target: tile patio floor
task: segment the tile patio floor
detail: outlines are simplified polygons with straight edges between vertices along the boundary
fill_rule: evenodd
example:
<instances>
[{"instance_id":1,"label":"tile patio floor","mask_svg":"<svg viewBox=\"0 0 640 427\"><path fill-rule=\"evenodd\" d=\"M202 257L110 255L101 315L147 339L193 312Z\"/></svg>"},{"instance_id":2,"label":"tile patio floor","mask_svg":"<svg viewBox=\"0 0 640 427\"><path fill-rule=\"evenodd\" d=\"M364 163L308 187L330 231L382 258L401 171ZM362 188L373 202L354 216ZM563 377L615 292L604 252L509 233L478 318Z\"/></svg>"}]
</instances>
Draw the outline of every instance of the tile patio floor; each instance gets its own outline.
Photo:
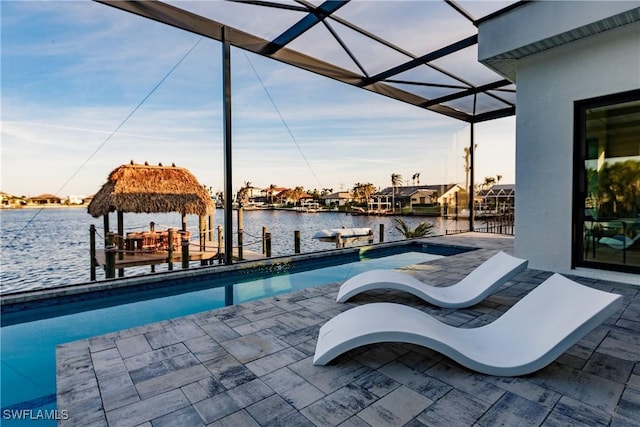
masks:
<instances>
[{"instance_id":1,"label":"tile patio floor","mask_svg":"<svg viewBox=\"0 0 640 427\"><path fill-rule=\"evenodd\" d=\"M549 366L533 374L512 379L477 374L428 349L413 345L395 344L374 345L353 350L324 368L311 365L319 326L335 315L356 305L374 301L394 301L416 307L454 326L473 327L491 322L552 273L527 269L482 303L467 309L452 310L433 307L411 296L391 291L368 292L346 304L336 304L337 283L183 317L70 343L57 347L57 409L66 409L71 417L59 424L65 426L337 426L573 426L593 425L640 426L640 287L574 277L575 281L626 296L623 309L579 342ZM498 250L512 251L512 238L472 234L436 238L432 241L483 248L404 269L438 284L452 284Z\"/></svg>"}]
</instances>

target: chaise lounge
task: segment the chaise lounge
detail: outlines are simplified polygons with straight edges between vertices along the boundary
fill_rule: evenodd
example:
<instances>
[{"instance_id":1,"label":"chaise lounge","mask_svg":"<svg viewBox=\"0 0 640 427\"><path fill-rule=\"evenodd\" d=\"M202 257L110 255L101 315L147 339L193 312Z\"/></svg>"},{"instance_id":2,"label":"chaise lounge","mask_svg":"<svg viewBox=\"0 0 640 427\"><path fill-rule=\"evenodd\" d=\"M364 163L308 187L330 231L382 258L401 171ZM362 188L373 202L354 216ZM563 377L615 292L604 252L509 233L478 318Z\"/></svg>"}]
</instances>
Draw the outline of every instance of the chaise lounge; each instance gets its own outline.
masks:
<instances>
[{"instance_id":1,"label":"chaise lounge","mask_svg":"<svg viewBox=\"0 0 640 427\"><path fill-rule=\"evenodd\" d=\"M618 311L624 301L622 296L584 286L558 274L554 274L518 302L494 322L478 328L464 328L450 326L417 309L395 303L375 303L362 305L337 315L320 328L313 365L325 365L343 353L361 346L377 343L392 342L410 343L430 348L449 357L467 368L489 375L504 376L520 376L536 371L548 365L588 333Z\"/></svg>"},{"instance_id":2,"label":"chaise lounge","mask_svg":"<svg viewBox=\"0 0 640 427\"><path fill-rule=\"evenodd\" d=\"M454 285L443 287L433 286L422 282L410 275L395 270L372 270L359 274L344 282L340 288L337 298L337 302L345 302L354 296L366 291L385 288L398 290L410 293L434 305L447 308L460 308L472 306L485 298L517 274L527 268L528 260L517 258L500 251L475 269L463 279Z\"/></svg>"}]
</instances>

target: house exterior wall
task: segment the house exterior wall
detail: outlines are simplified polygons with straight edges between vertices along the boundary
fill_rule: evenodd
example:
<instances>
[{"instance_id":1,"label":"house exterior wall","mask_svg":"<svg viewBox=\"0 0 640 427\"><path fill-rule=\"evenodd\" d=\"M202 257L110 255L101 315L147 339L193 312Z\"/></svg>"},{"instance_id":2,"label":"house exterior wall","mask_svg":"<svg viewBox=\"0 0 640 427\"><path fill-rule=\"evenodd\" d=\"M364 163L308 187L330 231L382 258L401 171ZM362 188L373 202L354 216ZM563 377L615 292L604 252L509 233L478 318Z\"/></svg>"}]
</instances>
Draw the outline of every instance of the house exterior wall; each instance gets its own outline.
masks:
<instances>
[{"instance_id":1,"label":"house exterior wall","mask_svg":"<svg viewBox=\"0 0 640 427\"><path fill-rule=\"evenodd\" d=\"M528 259L530 268L567 272L571 267L572 241L573 149L574 101L640 88L640 22L635 22L518 59L515 67L517 71L516 162L516 207L515 256ZM549 27L560 17L567 18L574 24L605 18L606 2L533 2L534 14L527 14L527 6L514 9L501 19L502 31L513 31L518 44L527 45L521 33L532 39L531 28L535 28L549 36ZM480 55L497 54L496 45L501 43L491 37L482 38L483 24L480 28ZM484 24L494 36L499 33L496 21ZM611 2L611 15L617 13L620 6L619 2ZM494 46L482 46L483 39L486 43L496 41Z\"/></svg>"}]
</instances>

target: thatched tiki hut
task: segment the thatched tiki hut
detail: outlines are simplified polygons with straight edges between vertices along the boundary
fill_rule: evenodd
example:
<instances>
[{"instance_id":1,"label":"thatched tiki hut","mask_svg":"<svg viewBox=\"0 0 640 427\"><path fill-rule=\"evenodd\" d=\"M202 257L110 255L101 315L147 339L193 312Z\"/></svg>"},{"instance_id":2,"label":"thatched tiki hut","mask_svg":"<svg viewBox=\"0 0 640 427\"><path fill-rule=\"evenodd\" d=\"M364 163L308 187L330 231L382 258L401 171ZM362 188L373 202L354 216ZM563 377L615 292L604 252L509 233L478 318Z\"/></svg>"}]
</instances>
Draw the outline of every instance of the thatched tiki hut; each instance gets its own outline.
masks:
<instances>
[{"instance_id":1,"label":"thatched tiki hut","mask_svg":"<svg viewBox=\"0 0 640 427\"><path fill-rule=\"evenodd\" d=\"M116 211L118 215L118 233L121 237L123 233L122 213L155 213L178 212L182 214L182 229L186 232L186 215L191 214L199 215L202 221L205 216L214 212L215 206L208 192L186 168L171 166L151 166L147 164L141 165L132 162L115 168L109 175L107 181L95 195L88 207L88 213L94 217L104 216L105 236L109 232L108 213Z\"/></svg>"},{"instance_id":2,"label":"thatched tiki hut","mask_svg":"<svg viewBox=\"0 0 640 427\"><path fill-rule=\"evenodd\" d=\"M119 166L110 173L107 181L95 195L88 207L88 213L97 218L114 211L137 213L154 213L179 212L184 215L191 214L205 216L214 211L215 206L208 192L188 169L174 166L161 166L139 165L134 163Z\"/></svg>"}]
</instances>

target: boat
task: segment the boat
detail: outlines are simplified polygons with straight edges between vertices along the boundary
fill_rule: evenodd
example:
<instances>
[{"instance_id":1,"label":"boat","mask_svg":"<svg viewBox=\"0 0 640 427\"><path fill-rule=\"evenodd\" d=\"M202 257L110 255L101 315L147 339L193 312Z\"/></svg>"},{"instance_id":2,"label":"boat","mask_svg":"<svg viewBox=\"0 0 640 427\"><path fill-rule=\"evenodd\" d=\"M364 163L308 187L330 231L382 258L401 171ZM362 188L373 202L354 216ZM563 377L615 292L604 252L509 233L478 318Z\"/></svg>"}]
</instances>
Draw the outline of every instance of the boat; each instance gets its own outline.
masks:
<instances>
[{"instance_id":1,"label":"boat","mask_svg":"<svg viewBox=\"0 0 640 427\"><path fill-rule=\"evenodd\" d=\"M333 229L324 229L316 232L312 238L325 242L330 242L335 243L337 248L345 247L349 243L357 241L366 241L373 242L373 233L371 228L335 228Z\"/></svg>"}]
</instances>

